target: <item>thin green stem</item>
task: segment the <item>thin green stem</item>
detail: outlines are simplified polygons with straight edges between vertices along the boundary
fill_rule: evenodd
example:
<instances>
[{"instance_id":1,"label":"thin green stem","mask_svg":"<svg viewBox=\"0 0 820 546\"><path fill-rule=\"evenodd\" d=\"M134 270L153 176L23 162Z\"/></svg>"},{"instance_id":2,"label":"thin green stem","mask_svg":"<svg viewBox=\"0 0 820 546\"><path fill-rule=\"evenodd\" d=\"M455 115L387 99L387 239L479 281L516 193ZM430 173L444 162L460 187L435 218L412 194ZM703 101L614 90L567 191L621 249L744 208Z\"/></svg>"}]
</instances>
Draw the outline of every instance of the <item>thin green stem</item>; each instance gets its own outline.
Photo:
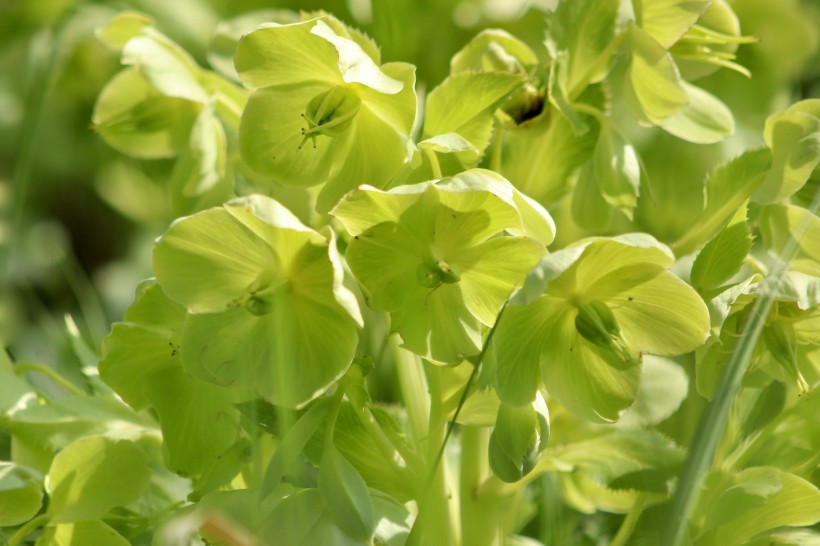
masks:
<instances>
[{"instance_id":1,"label":"thin green stem","mask_svg":"<svg viewBox=\"0 0 820 546\"><path fill-rule=\"evenodd\" d=\"M433 174L433 178L438 179L443 177L440 165L435 151L429 148L425 148L424 153L428 160L431 166L431 169Z\"/></svg>"},{"instance_id":2,"label":"thin green stem","mask_svg":"<svg viewBox=\"0 0 820 546\"><path fill-rule=\"evenodd\" d=\"M47 524L51 517L49 514L43 514L30 520L16 531L9 539L6 546L17 546L35 530Z\"/></svg>"},{"instance_id":3,"label":"thin green stem","mask_svg":"<svg viewBox=\"0 0 820 546\"><path fill-rule=\"evenodd\" d=\"M79 388L74 385L54 370L44 365L32 362L22 362L14 365L14 371L17 376L22 378L26 372L32 372L38 373L47 377L53 382L70 394L76 396L83 396L85 393Z\"/></svg>"},{"instance_id":4,"label":"thin green stem","mask_svg":"<svg viewBox=\"0 0 820 546\"><path fill-rule=\"evenodd\" d=\"M637 495L633 504L623 521L617 533L610 544L610 546L626 546L635 528L641 514L646 506L648 499L648 494L641 493Z\"/></svg>"},{"instance_id":5,"label":"thin green stem","mask_svg":"<svg viewBox=\"0 0 820 546\"><path fill-rule=\"evenodd\" d=\"M733 353L712 401L709 405L698 429L677 489L669 507L664 544L671 546L680 546L688 539L687 534L689 516L697 500L702 483L713 463L717 447L726 427L731 406L745 374L773 301L776 290L765 290L755 302L749 319L736 349ZM772 267L767 282L773 284L780 283L790 261L796 254L799 247L795 237L791 235L780 256L780 260ZM809 210L814 215L820 206L820 191L818 191ZM795 232L799 238L809 226L798 226Z\"/></svg>"},{"instance_id":6,"label":"thin green stem","mask_svg":"<svg viewBox=\"0 0 820 546\"><path fill-rule=\"evenodd\" d=\"M501 546L503 538L503 518L507 511L500 510L498 504L502 496L491 494L493 493L482 486L491 475L488 458L488 449L491 430L487 427L466 426L461 431L461 448L459 486L460 513L463 532L463 541L465 545L476 546Z\"/></svg>"}]
</instances>

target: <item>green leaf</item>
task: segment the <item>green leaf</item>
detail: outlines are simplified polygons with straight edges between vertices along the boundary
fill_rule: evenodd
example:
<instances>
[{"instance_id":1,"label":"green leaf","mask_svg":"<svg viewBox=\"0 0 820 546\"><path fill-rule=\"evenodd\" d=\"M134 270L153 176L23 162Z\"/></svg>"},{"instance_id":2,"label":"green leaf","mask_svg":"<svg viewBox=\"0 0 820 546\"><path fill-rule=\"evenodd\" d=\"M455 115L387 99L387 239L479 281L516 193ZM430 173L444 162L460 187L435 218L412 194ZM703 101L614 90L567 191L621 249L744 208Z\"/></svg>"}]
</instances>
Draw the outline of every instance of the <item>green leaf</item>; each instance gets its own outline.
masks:
<instances>
[{"instance_id":1,"label":"green leaf","mask_svg":"<svg viewBox=\"0 0 820 546\"><path fill-rule=\"evenodd\" d=\"M757 149L748 151L713 170L707 177L705 183L705 208L694 223L692 228L671 246L677 256L683 256L692 252L715 236L731 219L744 202L748 199L761 183L771 163L771 156L767 149Z\"/></svg>"},{"instance_id":2,"label":"green leaf","mask_svg":"<svg viewBox=\"0 0 820 546\"><path fill-rule=\"evenodd\" d=\"M25 523L36 515L42 506L43 488L42 477L36 470L10 462L0 461L0 527L13 527Z\"/></svg>"},{"instance_id":3,"label":"green leaf","mask_svg":"<svg viewBox=\"0 0 820 546\"><path fill-rule=\"evenodd\" d=\"M373 515L373 506L365 482L356 470L335 447L331 441L326 441L318 475L318 489L336 524L352 537L357 539L368 540L372 537L376 524Z\"/></svg>"},{"instance_id":4,"label":"green leaf","mask_svg":"<svg viewBox=\"0 0 820 546\"><path fill-rule=\"evenodd\" d=\"M782 255L790 237L796 241L799 249L797 254L790 262L790 267L794 270L820 278L820 218L806 209L791 205L767 205L760 210L759 226L764 244L769 251L778 256Z\"/></svg>"},{"instance_id":5,"label":"green leaf","mask_svg":"<svg viewBox=\"0 0 820 546\"><path fill-rule=\"evenodd\" d=\"M772 115L765 121L764 138L772 153L772 166L764 181L753 197L753 201L762 204L768 204L783 200L798 191L806 182L820 161L820 99L813 99L796 103L784 112Z\"/></svg>"},{"instance_id":6,"label":"green leaf","mask_svg":"<svg viewBox=\"0 0 820 546\"><path fill-rule=\"evenodd\" d=\"M280 502L259 529L258 535L264 540L286 544L331 544L341 546L365 546L371 543L364 540L353 538L334 523L333 517L326 507L323 497L317 489L304 489L291 494Z\"/></svg>"},{"instance_id":7,"label":"green leaf","mask_svg":"<svg viewBox=\"0 0 820 546\"><path fill-rule=\"evenodd\" d=\"M710 0L639 0L635 8L639 26L660 44L663 48L667 49L677 42L698 19L710 4Z\"/></svg>"},{"instance_id":8,"label":"green leaf","mask_svg":"<svg viewBox=\"0 0 820 546\"><path fill-rule=\"evenodd\" d=\"M596 67L595 63L613 39L618 8L618 0L577 0L570 2L559 2L554 11L547 14L547 24L546 37L547 47L553 57L560 51L566 51L568 59L566 68L567 74L565 80L561 82L561 87L568 92L576 88L580 84L594 83L601 79L604 67L598 67L598 72L588 77L587 72Z\"/></svg>"},{"instance_id":9,"label":"green leaf","mask_svg":"<svg viewBox=\"0 0 820 546\"><path fill-rule=\"evenodd\" d=\"M759 467L746 469L731 477L729 487L721 492L709 507L703 527L703 532L694 543L698 546L745 543L750 539L763 532L785 526L807 526L820 522L820 491L811 483L797 476L775 468Z\"/></svg>"},{"instance_id":10,"label":"green leaf","mask_svg":"<svg viewBox=\"0 0 820 546\"><path fill-rule=\"evenodd\" d=\"M627 97L640 121L649 125L661 125L687 104L689 99L685 90L682 86L678 70L671 57L665 49L647 33L634 25L629 25L628 36L631 53L628 70L628 76L625 81Z\"/></svg>"},{"instance_id":11,"label":"green leaf","mask_svg":"<svg viewBox=\"0 0 820 546\"><path fill-rule=\"evenodd\" d=\"M425 139L449 133L457 133L469 142L482 153L489 144L493 125L493 113L510 94L524 83L523 76L498 72L486 73L466 73L450 76L428 95L424 129L422 134Z\"/></svg>"},{"instance_id":12,"label":"green leaf","mask_svg":"<svg viewBox=\"0 0 820 546\"><path fill-rule=\"evenodd\" d=\"M47 528L41 537L36 542L35 546L130 546L130 542L113 528L99 519L91 519L74 523L66 523Z\"/></svg>"},{"instance_id":13,"label":"green leaf","mask_svg":"<svg viewBox=\"0 0 820 546\"><path fill-rule=\"evenodd\" d=\"M664 130L686 141L701 144L708 144L720 142L734 133L735 127L734 117L729 109L720 99L700 88L681 80L681 85L688 97L688 103L664 122L662 126Z\"/></svg>"},{"instance_id":14,"label":"green leaf","mask_svg":"<svg viewBox=\"0 0 820 546\"><path fill-rule=\"evenodd\" d=\"M699 253L692 267L691 276L692 285L702 294L717 288L738 272L743 264L752 246L752 239L746 220L746 206L741 206L729 222Z\"/></svg>"},{"instance_id":15,"label":"green leaf","mask_svg":"<svg viewBox=\"0 0 820 546\"><path fill-rule=\"evenodd\" d=\"M672 477L685 459L685 452L671 440L656 431L648 430L620 430L606 433L594 438L548 448L542 454L535 471L556 471L564 473L577 473L586 475L599 484L608 484L622 477L642 471L653 470L664 471L667 476Z\"/></svg>"},{"instance_id":16,"label":"green leaf","mask_svg":"<svg viewBox=\"0 0 820 546\"><path fill-rule=\"evenodd\" d=\"M91 436L76 440L56 455L49 471L46 484L50 499L49 512L53 523L68 523L100 517L113 507L126 505L138 500L147 487L151 476L148 459L144 452L132 442L125 440L117 440L104 436Z\"/></svg>"},{"instance_id":17,"label":"green leaf","mask_svg":"<svg viewBox=\"0 0 820 546\"><path fill-rule=\"evenodd\" d=\"M514 36L501 29L483 29L450 59L450 73L453 75L465 72L524 72L528 67L538 64L538 58L528 45Z\"/></svg>"}]
</instances>

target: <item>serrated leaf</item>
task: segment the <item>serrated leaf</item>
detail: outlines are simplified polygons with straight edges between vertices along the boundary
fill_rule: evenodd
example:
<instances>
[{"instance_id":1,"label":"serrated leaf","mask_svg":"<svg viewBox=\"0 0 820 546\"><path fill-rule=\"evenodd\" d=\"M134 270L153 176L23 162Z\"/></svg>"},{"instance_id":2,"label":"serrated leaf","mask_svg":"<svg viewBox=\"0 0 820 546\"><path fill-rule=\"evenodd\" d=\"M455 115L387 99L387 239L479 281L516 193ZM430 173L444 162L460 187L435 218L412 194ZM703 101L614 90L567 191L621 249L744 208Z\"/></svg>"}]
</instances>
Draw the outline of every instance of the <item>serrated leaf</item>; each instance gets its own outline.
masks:
<instances>
[{"instance_id":1,"label":"serrated leaf","mask_svg":"<svg viewBox=\"0 0 820 546\"><path fill-rule=\"evenodd\" d=\"M565 91L569 92L585 79L588 71L593 68L599 56L610 43L614 35L618 6L618 0L578 0L570 2L559 2L555 10L547 14L546 44L551 55L555 56L558 51L567 51L567 72L566 81L561 82ZM598 72L584 83L595 83L602 75Z\"/></svg>"},{"instance_id":2,"label":"serrated leaf","mask_svg":"<svg viewBox=\"0 0 820 546\"><path fill-rule=\"evenodd\" d=\"M424 139L453 132L457 133L469 142L482 153L489 143L493 125L493 113L510 94L524 83L523 77L519 75L493 72L494 73L465 73L451 76L428 95L425 123L423 131Z\"/></svg>"},{"instance_id":3,"label":"serrated leaf","mask_svg":"<svg viewBox=\"0 0 820 546\"><path fill-rule=\"evenodd\" d=\"M703 528L704 533L694 542L698 546L716 546L726 544L742 544L760 533L783 526L808 526L820 521L820 491L811 483L797 476L775 468L759 467L746 469L733 476L728 487L711 503Z\"/></svg>"},{"instance_id":4,"label":"serrated leaf","mask_svg":"<svg viewBox=\"0 0 820 546\"><path fill-rule=\"evenodd\" d=\"M709 240L725 226L736 213L739 207L746 201L762 182L771 162L771 156L767 149L748 150L739 156L713 170L707 177L705 183L705 195L706 203L703 211L694 223L692 228L671 246L677 256L683 256L692 252Z\"/></svg>"},{"instance_id":5,"label":"serrated leaf","mask_svg":"<svg viewBox=\"0 0 820 546\"><path fill-rule=\"evenodd\" d=\"M0 527L12 527L20 525L34 517L39 511L42 505L43 495L43 488L42 477L36 470L11 462L0 461Z\"/></svg>"},{"instance_id":6,"label":"serrated leaf","mask_svg":"<svg viewBox=\"0 0 820 546\"><path fill-rule=\"evenodd\" d=\"M104 436L92 436L75 440L55 456L48 474L46 484L50 499L48 512L53 523L68 523L100 517L113 507L126 505L136 501L147 488L151 475L148 458L140 448L128 440L117 440Z\"/></svg>"},{"instance_id":7,"label":"serrated leaf","mask_svg":"<svg viewBox=\"0 0 820 546\"><path fill-rule=\"evenodd\" d=\"M377 526L373 516L373 508L365 482L356 470L334 446L332 442L326 442L322 459L319 465L318 484L318 489L336 524L352 537L361 540L369 540Z\"/></svg>"},{"instance_id":8,"label":"serrated leaf","mask_svg":"<svg viewBox=\"0 0 820 546\"><path fill-rule=\"evenodd\" d=\"M664 122L662 126L664 130L686 141L701 144L708 144L720 142L734 133L735 127L734 117L726 105L719 99L710 93L681 80L681 85L688 97L688 103Z\"/></svg>"},{"instance_id":9,"label":"serrated leaf","mask_svg":"<svg viewBox=\"0 0 820 546\"><path fill-rule=\"evenodd\" d=\"M739 271L752 245L752 238L746 220L746 205L739 207L727 226L720 231L699 253L692 267L691 276L692 285L703 294L718 287Z\"/></svg>"}]
</instances>

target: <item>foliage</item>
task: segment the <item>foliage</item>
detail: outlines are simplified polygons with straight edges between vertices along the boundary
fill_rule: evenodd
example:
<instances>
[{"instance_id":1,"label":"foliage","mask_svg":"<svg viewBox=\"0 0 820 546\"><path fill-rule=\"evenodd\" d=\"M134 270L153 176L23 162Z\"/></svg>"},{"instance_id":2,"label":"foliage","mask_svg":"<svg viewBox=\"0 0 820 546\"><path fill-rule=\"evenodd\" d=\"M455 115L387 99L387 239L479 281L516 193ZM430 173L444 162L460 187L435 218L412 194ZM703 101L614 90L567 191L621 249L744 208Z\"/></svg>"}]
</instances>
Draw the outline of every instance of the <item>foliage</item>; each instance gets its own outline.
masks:
<instances>
[{"instance_id":1,"label":"foliage","mask_svg":"<svg viewBox=\"0 0 820 546\"><path fill-rule=\"evenodd\" d=\"M241 13L191 0L179 3L179 13L145 0L120 13L103 5L43 0L10 11L20 26L7 40L40 40L52 49L34 65L35 92L20 128L20 158L12 173L15 240L1 255L14 291L2 295L4 353L0 357L0 544L48 546L336 544L347 545L694 544L813 544L820 539L820 437L816 423L820 377L820 103L810 61L818 57L820 12L809 4L750 0L563 0L519 14L503 28L477 28L442 57L433 37L427 52L412 44L413 22L429 17L432 37L451 23L489 27L494 3L442 2L428 12L410 2L338 2L328 11L251 10ZM33 213L46 191L31 183L55 158L35 159L41 124L61 125L44 105L50 88L87 95L84 119L96 134L54 146L54 155L89 144L92 195L129 226L131 247L96 271L58 239L64 228ZM61 325L41 279L57 271L75 300ZM93 75L86 88L69 90L72 73ZM793 36L768 26L767 18L795 25ZM42 340L57 351L52 359L30 349ZM64 9L52 23L36 6ZM748 75L772 78L749 92ZM41 298L44 310L21 314ZM438 54L449 66L427 65Z\"/></svg>"}]
</instances>

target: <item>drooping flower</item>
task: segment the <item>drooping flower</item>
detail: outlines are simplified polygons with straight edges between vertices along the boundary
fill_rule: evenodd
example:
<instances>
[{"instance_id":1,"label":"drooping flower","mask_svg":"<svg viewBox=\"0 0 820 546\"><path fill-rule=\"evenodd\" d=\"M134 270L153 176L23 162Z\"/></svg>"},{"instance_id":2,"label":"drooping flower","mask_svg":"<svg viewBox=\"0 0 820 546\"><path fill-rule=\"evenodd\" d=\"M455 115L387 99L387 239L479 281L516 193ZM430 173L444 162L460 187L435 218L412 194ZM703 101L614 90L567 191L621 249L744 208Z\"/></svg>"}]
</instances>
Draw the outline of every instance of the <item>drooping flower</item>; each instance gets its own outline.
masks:
<instances>
[{"instance_id":1,"label":"drooping flower","mask_svg":"<svg viewBox=\"0 0 820 546\"><path fill-rule=\"evenodd\" d=\"M327 15L288 25L267 24L243 37L238 44L235 61L237 71L244 84L254 90L243 113L240 128L240 151L244 160L258 173L285 184L304 186L324 185L318 197L318 210L327 211L348 191L364 182L381 186L387 183L409 159L408 140L416 117L415 67L405 63L388 63L380 66L378 51L364 36L352 33L338 21Z\"/></svg>"},{"instance_id":2,"label":"drooping flower","mask_svg":"<svg viewBox=\"0 0 820 546\"><path fill-rule=\"evenodd\" d=\"M516 406L531 403L541 382L549 394L577 414L591 420L609 422L617 420L621 412L634 402L637 391L643 354L676 355L692 351L705 341L709 327L709 316L705 303L691 287L667 270L675 261L671 251L649 235L631 234L610 238L593 238L546 256L533 270L499 324L494 343L497 359L497 390L502 401Z\"/></svg>"},{"instance_id":3,"label":"drooping flower","mask_svg":"<svg viewBox=\"0 0 820 546\"><path fill-rule=\"evenodd\" d=\"M354 275L363 288L371 307L391 313L392 330L398 332L405 347L422 356L439 362L456 363L479 352L481 345L481 325L492 326L504 302L546 251L545 246L554 238L554 224L546 211L512 187L510 183L494 172L476 169L448 178L382 191L365 185L347 195L331 213L340 220L353 237L346 251L346 258Z\"/></svg>"}]
</instances>

